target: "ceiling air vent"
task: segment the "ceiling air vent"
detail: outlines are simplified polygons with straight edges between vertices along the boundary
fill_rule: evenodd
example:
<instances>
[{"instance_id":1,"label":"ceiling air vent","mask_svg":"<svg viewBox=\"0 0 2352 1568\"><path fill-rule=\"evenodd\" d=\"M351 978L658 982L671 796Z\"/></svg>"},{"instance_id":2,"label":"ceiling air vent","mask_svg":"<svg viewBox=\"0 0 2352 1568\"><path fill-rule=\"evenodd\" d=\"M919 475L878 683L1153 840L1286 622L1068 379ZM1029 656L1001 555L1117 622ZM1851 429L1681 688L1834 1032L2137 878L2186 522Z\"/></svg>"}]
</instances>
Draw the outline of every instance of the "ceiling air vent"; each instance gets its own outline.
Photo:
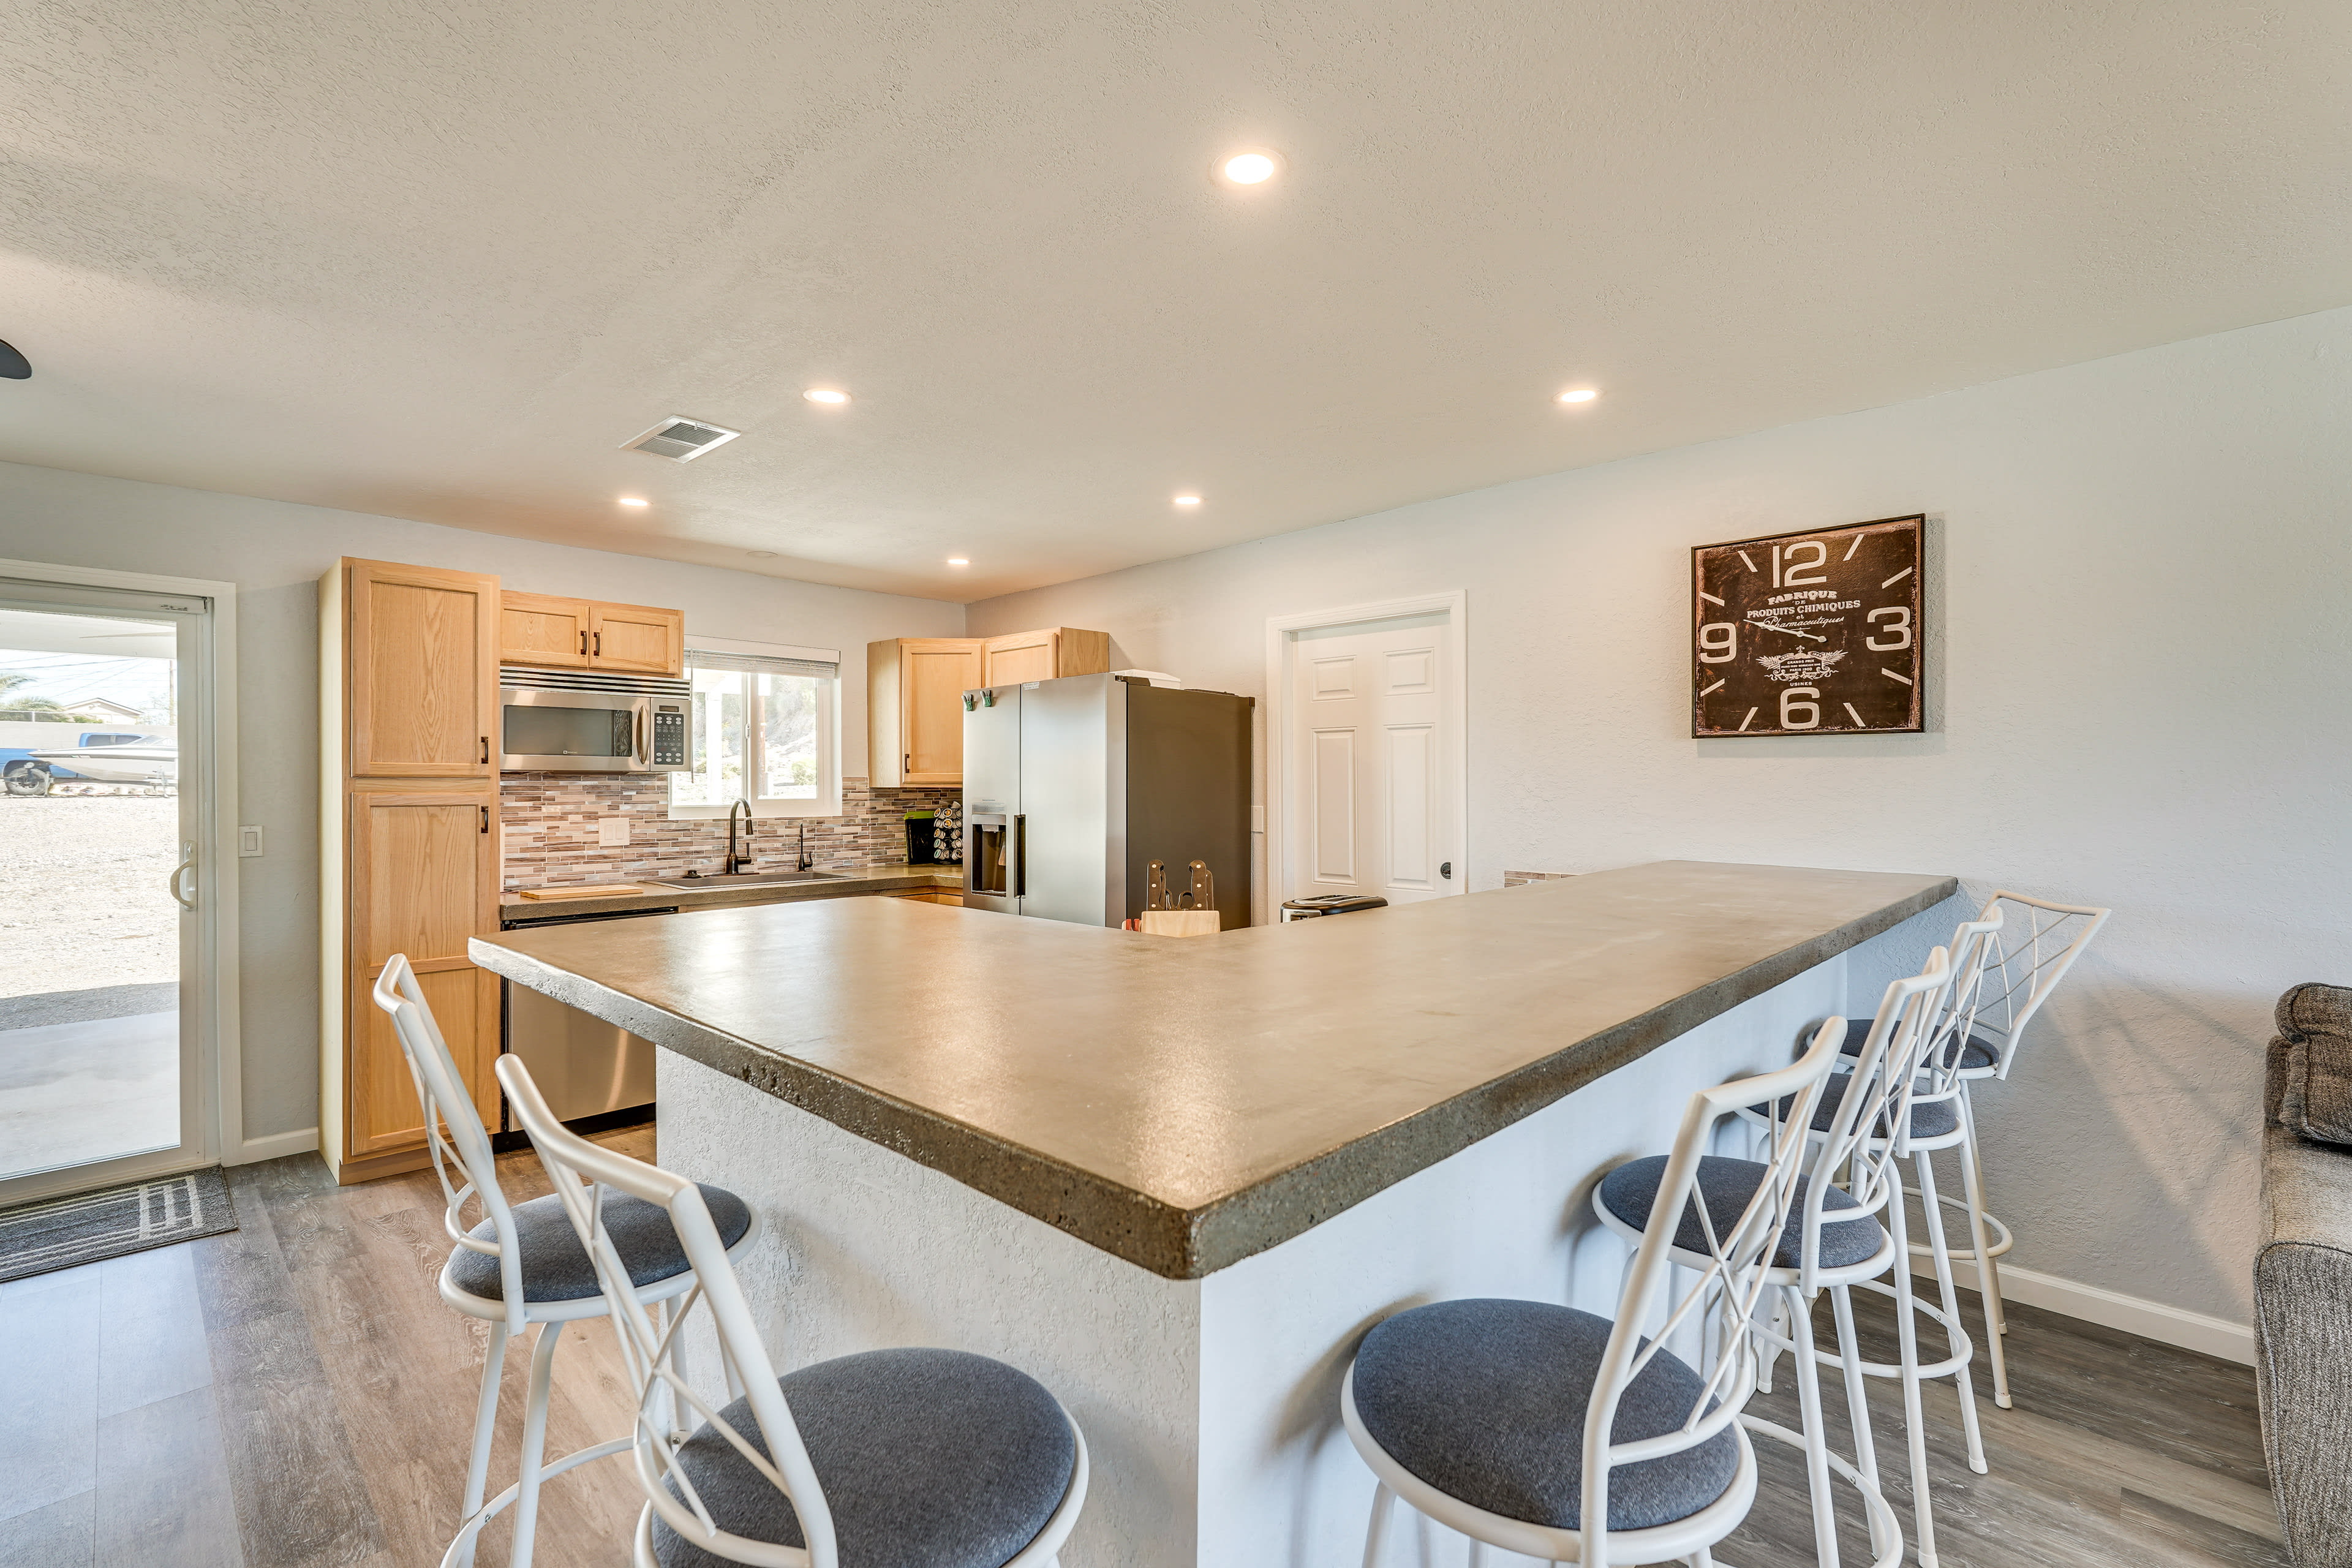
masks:
<instances>
[{"instance_id":1,"label":"ceiling air vent","mask_svg":"<svg viewBox=\"0 0 2352 1568\"><path fill-rule=\"evenodd\" d=\"M675 415L623 445L625 449L638 450L682 462L691 460L736 437L740 432Z\"/></svg>"}]
</instances>

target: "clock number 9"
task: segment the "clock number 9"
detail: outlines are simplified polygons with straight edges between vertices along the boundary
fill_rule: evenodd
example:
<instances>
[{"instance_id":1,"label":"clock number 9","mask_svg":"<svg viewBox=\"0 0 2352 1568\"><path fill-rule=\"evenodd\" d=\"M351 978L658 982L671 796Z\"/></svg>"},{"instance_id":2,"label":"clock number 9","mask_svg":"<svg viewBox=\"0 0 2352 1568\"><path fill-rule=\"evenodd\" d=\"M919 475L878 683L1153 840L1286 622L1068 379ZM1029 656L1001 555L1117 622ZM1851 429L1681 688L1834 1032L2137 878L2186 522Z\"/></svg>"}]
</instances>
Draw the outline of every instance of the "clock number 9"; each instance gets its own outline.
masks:
<instances>
[{"instance_id":1,"label":"clock number 9","mask_svg":"<svg viewBox=\"0 0 2352 1568\"><path fill-rule=\"evenodd\" d=\"M1737 626L1735 623L1707 623L1701 626L1698 637L1699 658L1703 663L1717 664L1732 661L1737 655Z\"/></svg>"},{"instance_id":2,"label":"clock number 9","mask_svg":"<svg viewBox=\"0 0 2352 1568\"><path fill-rule=\"evenodd\" d=\"M1819 726L1820 721L1820 709L1816 701L1797 699L1817 699L1820 694L1817 688L1807 686L1791 686L1782 692L1780 700L1780 727L1786 730L1809 730Z\"/></svg>"},{"instance_id":3,"label":"clock number 9","mask_svg":"<svg viewBox=\"0 0 2352 1568\"><path fill-rule=\"evenodd\" d=\"M1891 618L1892 624L1883 628L1895 640L1882 641L1874 636L1865 639L1865 647L1874 651L1892 651L1911 647L1913 641L1910 609L1900 605L1885 607L1870 611L1865 619L1874 624L1885 618Z\"/></svg>"}]
</instances>

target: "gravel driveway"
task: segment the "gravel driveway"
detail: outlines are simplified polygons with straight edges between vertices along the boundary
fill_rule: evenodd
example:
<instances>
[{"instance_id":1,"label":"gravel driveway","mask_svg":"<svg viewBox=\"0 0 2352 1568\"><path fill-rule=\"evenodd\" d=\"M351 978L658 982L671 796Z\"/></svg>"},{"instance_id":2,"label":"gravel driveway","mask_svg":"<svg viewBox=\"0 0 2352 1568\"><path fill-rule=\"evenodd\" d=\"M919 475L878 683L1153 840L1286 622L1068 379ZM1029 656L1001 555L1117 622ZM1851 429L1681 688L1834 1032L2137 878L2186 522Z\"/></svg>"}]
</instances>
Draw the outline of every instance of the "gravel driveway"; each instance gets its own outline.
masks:
<instances>
[{"instance_id":1,"label":"gravel driveway","mask_svg":"<svg viewBox=\"0 0 2352 1568\"><path fill-rule=\"evenodd\" d=\"M165 886L178 858L180 801L174 797L126 795L0 796L0 1028L8 1026L6 998L173 982L178 980L178 907Z\"/></svg>"}]
</instances>

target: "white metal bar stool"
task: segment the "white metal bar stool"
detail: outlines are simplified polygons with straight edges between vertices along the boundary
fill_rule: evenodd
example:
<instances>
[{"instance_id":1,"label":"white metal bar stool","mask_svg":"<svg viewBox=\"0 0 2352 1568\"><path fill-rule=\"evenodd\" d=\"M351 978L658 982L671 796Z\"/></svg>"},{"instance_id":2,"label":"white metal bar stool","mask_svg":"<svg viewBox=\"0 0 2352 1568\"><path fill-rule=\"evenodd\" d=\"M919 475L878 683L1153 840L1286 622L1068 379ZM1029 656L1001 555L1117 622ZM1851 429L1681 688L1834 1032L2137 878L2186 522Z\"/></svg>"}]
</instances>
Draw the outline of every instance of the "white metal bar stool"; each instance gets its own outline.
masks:
<instances>
[{"instance_id":1,"label":"white metal bar stool","mask_svg":"<svg viewBox=\"0 0 2352 1568\"><path fill-rule=\"evenodd\" d=\"M2007 1330L1997 1260L2014 1246L2010 1228L1986 1208L1986 1186L1973 1108L1973 1084L1987 1079L2007 1079L2028 1024L2110 916L2111 910L2094 906L2068 906L2000 889L1990 896L1975 923L1993 922L1996 927L1972 984L1956 985L1934 1045L1925 1057L1956 1075L1963 1195L1939 1194L1938 1205L1965 1211L1987 1328L1987 1346L1997 1406L2011 1408L2003 1338ZM1927 1244L1911 1243L1913 1256L1932 1256Z\"/></svg>"},{"instance_id":2,"label":"white metal bar stool","mask_svg":"<svg viewBox=\"0 0 2352 1568\"><path fill-rule=\"evenodd\" d=\"M1900 1165L1892 1139L1874 1138L1897 1085L1906 1080L1936 1005L1950 985L1950 964L1939 947L1920 975L1890 984L1859 1051L1852 1079L1830 1082L1842 1091L1830 1109L1826 1132L1795 1134L1818 1149L1798 1184L1798 1204L1765 1270L1775 1327L1759 1329L1770 1355L1791 1351L1799 1381L1801 1432L1774 1432L1805 1449L1818 1560L1826 1568L1839 1563L1832 1470L1854 1482L1864 1498L1878 1568L1891 1568L1903 1555L1902 1533L1879 1489L1870 1425L1849 1289L1890 1273L1901 1255L1893 1234L1879 1219L1900 1192ZM1705 1268L1710 1257L1706 1239L1743 1210L1773 1176L1765 1162L1708 1156L1700 1160L1696 1190L1675 1235L1670 1261L1682 1268ZM1653 1226L1666 1157L1652 1156L1618 1166L1594 1189L1593 1209L1605 1227L1633 1243ZM1832 1452L1823 1426L1818 1379L1822 1363L1842 1367L1855 1443L1855 1467L1849 1471ZM1835 1355L1820 1353L1814 1343L1811 1308L1824 1289L1832 1292L1839 1346ZM1787 1137L1799 1106L1777 1101L1761 1109L1767 1136L1775 1143ZM1843 1020L1832 1019L1820 1032L1835 1041L1851 1037Z\"/></svg>"},{"instance_id":3,"label":"white metal bar stool","mask_svg":"<svg viewBox=\"0 0 2352 1568\"><path fill-rule=\"evenodd\" d=\"M1741 1414L1755 1385L1759 1309L1803 1186L1804 1131L1831 1072L1844 1024L1835 1019L1793 1066L1694 1094L1657 1184L1659 1200L1634 1251L1616 1319L1540 1302L1486 1300L1445 1301L1393 1315L1367 1333L1342 1384L1342 1417L1352 1444L1377 1478L1364 1563L1377 1568L1395 1500L1471 1538L1475 1563L1486 1544L1585 1568L1676 1561L1707 1568L1713 1548L1748 1516L1757 1484L1751 1430L1787 1440L1795 1435ZM1682 1251L1696 1279L1686 1294L1673 1289L1678 1221L1702 1183L1702 1155L1718 1122L1759 1100L1791 1107L1785 1124L1776 1123L1763 1174L1744 1203L1726 1214L1701 1207L1699 1246ZM1706 1333L1708 1352L1696 1369L1665 1347L1685 1323ZM1877 1500L1871 1528L1892 1537L1899 1558L1901 1533L1883 1500ZM1663 1304L1666 1327L1648 1339L1642 1327Z\"/></svg>"},{"instance_id":4,"label":"white metal bar stool","mask_svg":"<svg viewBox=\"0 0 2352 1568\"><path fill-rule=\"evenodd\" d=\"M938 1349L896 1349L843 1356L776 1376L703 1188L574 1135L555 1121L519 1058L502 1056L496 1070L609 1298L639 1405L631 1442L646 1501L634 1538L636 1568L826 1568L920 1564L928 1568L1049 1568L1077 1521L1087 1493L1089 1466L1083 1434L1051 1393L1015 1368L977 1354ZM641 1203L667 1215L699 1281L666 1322L633 1274L614 1227L618 1204ZM678 1335L698 1301L709 1310L732 1402L715 1411L690 1385L677 1362ZM702 1418L689 1435L677 1415L683 1405Z\"/></svg>"},{"instance_id":5,"label":"white metal bar stool","mask_svg":"<svg viewBox=\"0 0 2352 1568\"><path fill-rule=\"evenodd\" d=\"M614 1305L555 1195L510 1205L499 1184L491 1142L404 954L388 959L373 988L373 1001L391 1016L419 1096L432 1163L446 1196L445 1228L455 1246L439 1279L439 1294L455 1310L494 1325L488 1342L458 1531L443 1559L445 1568L470 1565L481 1526L510 1504L516 1509L511 1568L530 1568L538 1500L543 1481L577 1465L627 1449L629 1437L615 1438L545 1464L544 1447L553 1359L563 1324L608 1315ZM664 1213L651 1205L615 1196L608 1215L639 1300L667 1301L695 1289L696 1276ZM507 1342L536 1326L539 1331L530 1365L518 1482L484 1504ZM730 1248L746 1247L758 1231L754 1215L734 1194L709 1187L699 1190ZM477 1200L484 1217L468 1229L461 1210ZM452 1163L463 1180L452 1183Z\"/></svg>"}]
</instances>

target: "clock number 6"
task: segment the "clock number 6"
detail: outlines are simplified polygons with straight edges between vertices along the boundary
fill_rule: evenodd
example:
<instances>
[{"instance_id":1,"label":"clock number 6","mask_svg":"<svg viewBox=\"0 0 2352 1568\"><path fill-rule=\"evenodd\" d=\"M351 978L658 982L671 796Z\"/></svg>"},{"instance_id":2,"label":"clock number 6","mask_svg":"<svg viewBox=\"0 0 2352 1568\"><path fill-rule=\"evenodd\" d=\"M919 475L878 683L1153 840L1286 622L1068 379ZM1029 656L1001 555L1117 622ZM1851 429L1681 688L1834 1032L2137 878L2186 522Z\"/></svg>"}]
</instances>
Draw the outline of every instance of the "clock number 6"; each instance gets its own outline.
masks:
<instances>
[{"instance_id":1,"label":"clock number 6","mask_svg":"<svg viewBox=\"0 0 2352 1568\"><path fill-rule=\"evenodd\" d=\"M1874 624L1885 618L1891 618L1891 624L1883 628L1894 640L1881 641L1875 635L1865 639L1865 647L1874 651L1893 651L1910 647L1913 643L1910 609L1900 605L1885 607L1870 611L1865 619Z\"/></svg>"},{"instance_id":2,"label":"clock number 6","mask_svg":"<svg viewBox=\"0 0 2352 1568\"><path fill-rule=\"evenodd\" d=\"M1819 726L1820 721L1820 709L1816 701L1797 699L1817 699L1820 694L1817 688L1807 686L1791 686L1782 692L1780 700L1780 727L1785 730L1809 730Z\"/></svg>"},{"instance_id":3,"label":"clock number 6","mask_svg":"<svg viewBox=\"0 0 2352 1568\"><path fill-rule=\"evenodd\" d=\"M1735 623L1707 623L1701 626L1698 637L1699 650L1698 657L1702 663L1716 664L1728 662L1735 658L1737 651L1737 626Z\"/></svg>"}]
</instances>

